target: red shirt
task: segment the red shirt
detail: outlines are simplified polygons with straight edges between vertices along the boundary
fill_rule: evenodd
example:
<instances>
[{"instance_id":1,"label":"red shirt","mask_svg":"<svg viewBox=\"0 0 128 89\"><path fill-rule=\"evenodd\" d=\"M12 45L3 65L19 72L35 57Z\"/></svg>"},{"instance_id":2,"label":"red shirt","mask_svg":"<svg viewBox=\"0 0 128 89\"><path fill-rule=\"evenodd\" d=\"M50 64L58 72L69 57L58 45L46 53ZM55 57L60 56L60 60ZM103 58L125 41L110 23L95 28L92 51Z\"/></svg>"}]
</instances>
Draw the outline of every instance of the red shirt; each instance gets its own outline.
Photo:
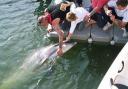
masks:
<instances>
[{"instance_id":1,"label":"red shirt","mask_svg":"<svg viewBox=\"0 0 128 89\"><path fill-rule=\"evenodd\" d=\"M49 20L48 21L48 23L52 24L52 20L51 15L52 14L48 13L45 15L45 19Z\"/></svg>"},{"instance_id":2,"label":"red shirt","mask_svg":"<svg viewBox=\"0 0 128 89\"><path fill-rule=\"evenodd\" d=\"M91 0L92 8L99 7L97 8L101 8L96 11L99 13L100 13L103 7L103 6L107 4L109 0Z\"/></svg>"}]
</instances>

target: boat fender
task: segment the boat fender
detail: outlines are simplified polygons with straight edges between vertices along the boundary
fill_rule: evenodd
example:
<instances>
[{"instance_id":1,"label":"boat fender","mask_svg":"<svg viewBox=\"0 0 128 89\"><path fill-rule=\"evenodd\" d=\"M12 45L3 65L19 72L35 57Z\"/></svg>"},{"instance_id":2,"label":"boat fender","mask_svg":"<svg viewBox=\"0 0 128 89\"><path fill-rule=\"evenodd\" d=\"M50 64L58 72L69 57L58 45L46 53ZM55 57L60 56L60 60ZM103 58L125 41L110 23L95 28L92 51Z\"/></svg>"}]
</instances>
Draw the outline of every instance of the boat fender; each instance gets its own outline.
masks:
<instances>
[{"instance_id":1,"label":"boat fender","mask_svg":"<svg viewBox=\"0 0 128 89\"><path fill-rule=\"evenodd\" d=\"M93 40L91 39L93 38L88 38L88 43L90 43L91 44Z\"/></svg>"},{"instance_id":2,"label":"boat fender","mask_svg":"<svg viewBox=\"0 0 128 89\"><path fill-rule=\"evenodd\" d=\"M111 45L115 45L115 41L113 40L111 40L110 43Z\"/></svg>"}]
</instances>

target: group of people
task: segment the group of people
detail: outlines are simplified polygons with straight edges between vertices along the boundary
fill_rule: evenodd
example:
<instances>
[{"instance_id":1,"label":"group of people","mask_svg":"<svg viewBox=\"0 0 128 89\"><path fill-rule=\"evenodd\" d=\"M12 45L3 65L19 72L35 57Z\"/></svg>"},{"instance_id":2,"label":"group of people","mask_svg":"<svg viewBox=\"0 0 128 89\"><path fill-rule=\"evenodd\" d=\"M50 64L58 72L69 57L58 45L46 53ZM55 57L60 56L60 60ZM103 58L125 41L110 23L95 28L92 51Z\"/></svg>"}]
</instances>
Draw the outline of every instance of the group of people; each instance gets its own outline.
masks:
<instances>
[{"instance_id":1,"label":"group of people","mask_svg":"<svg viewBox=\"0 0 128 89\"><path fill-rule=\"evenodd\" d=\"M82 0L66 0L66 1L59 3L61 4L53 5L45 9L43 15L41 15L38 19L39 24L44 27L50 32L53 28L58 34L59 38L59 47L57 51L58 55L62 55L62 46L64 42L69 41L78 23L82 22L80 21L84 21L89 25L95 23L101 28L103 28L104 31L108 30L113 24L115 24L121 28L123 30L124 30L123 36L126 37L128 34L128 0L91 0L91 5L88 11L86 8L82 7ZM71 22L71 24L68 35L66 38L66 40L62 40L64 39L64 33L61 27L59 26L66 20L69 22Z\"/></svg>"}]
</instances>

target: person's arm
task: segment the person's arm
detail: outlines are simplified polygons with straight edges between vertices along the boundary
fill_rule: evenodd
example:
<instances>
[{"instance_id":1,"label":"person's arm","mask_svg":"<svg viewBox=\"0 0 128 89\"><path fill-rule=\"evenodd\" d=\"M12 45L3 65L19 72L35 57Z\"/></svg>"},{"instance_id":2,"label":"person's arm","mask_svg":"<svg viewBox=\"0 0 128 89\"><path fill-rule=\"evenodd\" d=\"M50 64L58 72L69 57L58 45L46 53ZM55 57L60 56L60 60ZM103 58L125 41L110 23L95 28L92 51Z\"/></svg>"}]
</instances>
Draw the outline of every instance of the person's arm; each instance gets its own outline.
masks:
<instances>
[{"instance_id":1,"label":"person's arm","mask_svg":"<svg viewBox=\"0 0 128 89\"><path fill-rule=\"evenodd\" d=\"M127 22L122 21L117 19L116 20L114 15L111 15L110 18L112 20L114 24L121 28L125 28L125 27L127 23Z\"/></svg>"},{"instance_id":2,"label":"person's arm","mask_svg":"<svg viewBox=\"0 0 128 89\"><path fill-rule=\"evenodd\" d=\"M128 22L121 22L121 28L125 28L125 26L126 26Z\"/></svg>"},{"instance_id":3,"label":"person's arm","mask_svg":"<svg viewBox=\"0 0 128 89\"><path fill-rule=\"evenodd\" d=\"M121 23L122 27L125 27L127 25L128 21L128 12L127 10L124 14L123 20L122 21L122 25Z\"/></svg>"},{"instance_id":4,"label":"person's arm","mask_svg":"<svg viewBox=\"0 0 128 89\"><path fill-rule=\"evenodd\" d=\"M106 11L107 9L108 11L108 5L104 5L103 9Z\"/></svg>"},{"instance_id":5,"label":"person's arm","mask_svg":"<svg viewBox=\"0 0 128 89\"><path fill-rule=\"evenodd\" d=\"M72 5L73 3L74 2L70 2L66 1L66 3L61 3L60 8L60 10L65 11L67 7Z\"/></svg>"},{"instance_id":6,"label":"person's arm","mask_svg":"<svg viewBox=\"0 0 128 89\"><path fill-rule=\"evenodd\" d=\"M71 24L71 25L67 38L66 36L66 41L68 41L72 38L71 37L73 34L77 24L76 21L72 21Z\"/></svg>"},{"instance_id":7,"label":"person's arm","mask_svg":"<svg viewBox=\"0 0 128 89\"><path fill-rule=\"evenodd\" d=\"M96 13L96 11L100 8L96 7L90 12L90 17Z\"/></svg>"},{"instance_id":8,"label":"person's arm","mask_svg":"<svg viewBox=\"0 0 128 89\"><path fill-rule=\"evenodd\" d=\"M108 5L106 5L104 6L104 10L106 14L106 15L111 16L112 14L112 10L110 10L108 9Z\"/></svg>"},{"instance_id":9,"label":"person's arm","mask_svg":"<svg viewBox=\"0 0 128 89\"><path fill-rule=\"evenodd\" d=\"M48 24L47 31L50 32L52 31L52 25L50 24Z\"/></svg>"},{"instance_id":10,"label":"person's arm","mask_svg":"<svg viewBox=\"0 0 128 89\"><path fill-rule=\"evenodd\" d=\"M63 54L62 50L63 40L64 34L61 28L60 27L59 22L60 24L60 18L56 18L56 19L52 21L52 25L55 31L58 33L59 37L59 50L58 48L57 53L59 56Z\"/></svg>"},{"instance_id":11,"label":"person's arm","mask_svg":"<svg viewBox=\"0 0 128 89\"><path fill-rule=\"evenodd\" d=\"M121 28L125 28L125 27L128 22L128 11L126 12L125 12L122 20L118 20L114 18L116 17L114 15L110 16L110 17L113 22L114 23Z\"/></svg>"},{"instance_id":12,"label":"person's arm","mask_svg":"<svg viewBox=\"0 0 128 89\"><path fill-rule=\"evenodd\" d=\"M90 17L91 16L104 7L104 5L106 5L108 1L109 0L98 0L97 6L94 8L93 9L90 13Z\"/></svg>"},{"instance_id":13,"label":"person's arm","mask_svg":"<svg viewBox=\"0 0 128 89\"><path fill-rule=\"evenodd\" d=\"M127 24L127 22L124 22L120 20L114 19L116 20L112 22L120 28L125 28L125 27Z\"/></svg>"}]
</instances>

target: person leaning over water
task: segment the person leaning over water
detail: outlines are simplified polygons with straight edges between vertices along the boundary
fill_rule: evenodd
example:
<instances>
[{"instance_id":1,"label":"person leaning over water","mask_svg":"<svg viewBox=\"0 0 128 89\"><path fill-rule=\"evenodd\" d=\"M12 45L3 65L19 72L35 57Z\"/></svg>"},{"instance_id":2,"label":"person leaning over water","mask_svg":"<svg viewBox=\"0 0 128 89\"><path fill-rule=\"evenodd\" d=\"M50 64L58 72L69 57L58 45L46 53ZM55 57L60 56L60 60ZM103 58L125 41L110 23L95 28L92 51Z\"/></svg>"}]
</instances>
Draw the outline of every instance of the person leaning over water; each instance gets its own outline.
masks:
<instances>
[{"instance_id":1,"label":"person leaning over water","mask_svg":"<svg viewBox=\"0 0 128 89\"><path fill-rule=\"evenodd\" d=\"M72 3L72 2L65 1L65 2L60 3L59 5L55 6L55 7L54 9L52 5L50 10L50 8L46 9L44 15L40 16L38 19L39 24L42 26L47 28L49 24L50 27L50 24L57 33L58 33L59 37L59 47L57 51L57 53L59 56L63 54L62 50L63 40L64 34L61 28L60 27L60 23L65 19L66 15L66 13L70 11L70 7Z\"/></svg>"},{"instance_id":2,"label":"person leaning over water","mask_svg":"<svg viewBox=\"0 0 128 89\"><path fill-rule=\"evenodd\" d=\"M109 0L91 0L91 5L89 9L90 14L87 16L86 17L86 18L89 22L90 17L92 20L87 24L97 23L97 25L101 28L103 28L106 23L107 23L106 16L106 15L103 9L103 6L106 5Z\"/></svg>"},{"instance_id":3,"label":"person leaning over water","mask_svg":"<svg viewBox=\"0 0 128 89\"><path fill-rule=\"evenodd\" d=\"M106 25L106 29L107 31L108 27L111 27L113 22L115 24L118 26L123 30L124 30L123 37L127 37L128 35L128 0L110 0L108 3L108 5L104 7L105 11L108 16L108 23Z\"/></svg>"},{"instance_id":4,"label":"person leaning over water","mask_svg":"<svg viewBox=\"0 0 128 89\"><path fill-rule=\"evenodd\" d=\"M69 41L78 23L79 23L84 20L85 16L89 14L89 12L85 9L82 7L77 7L77 9L75 5L73 6L72 4L71 11L66 14L66 20L70 21L71 23L70 29L67 37L66 36L66 41Z\"/></svg>"}]
</instances>

